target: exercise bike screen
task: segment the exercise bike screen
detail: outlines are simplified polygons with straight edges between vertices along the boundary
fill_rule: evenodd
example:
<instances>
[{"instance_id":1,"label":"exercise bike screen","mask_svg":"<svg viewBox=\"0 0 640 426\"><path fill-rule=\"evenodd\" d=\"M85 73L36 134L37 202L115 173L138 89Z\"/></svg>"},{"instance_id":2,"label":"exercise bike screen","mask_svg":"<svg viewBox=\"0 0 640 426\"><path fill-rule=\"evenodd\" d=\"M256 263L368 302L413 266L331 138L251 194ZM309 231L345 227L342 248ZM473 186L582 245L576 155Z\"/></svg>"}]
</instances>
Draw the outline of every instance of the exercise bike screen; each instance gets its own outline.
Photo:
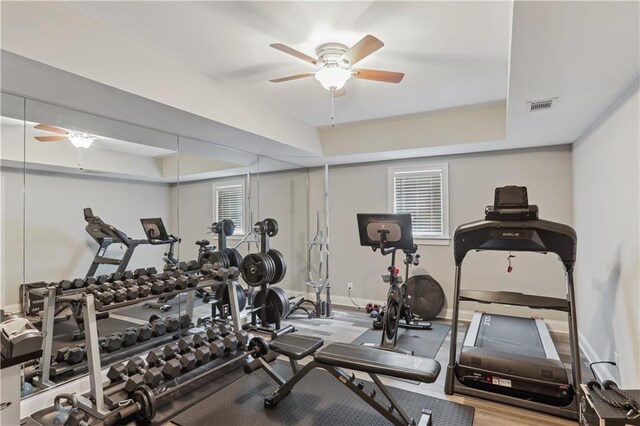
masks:
<instances>
[{"instance_id":1,"label":"exercise bike screen","mask_svg":"<svg viewBox=\"0 0 640 426\"><path fill-rule=\"evenodd\" d=\"M505 316L494 314L483 314L474 346L501 352L546 358L542 341L539 335L535 321L529 318Z\"/></svg>"}]
</instances>

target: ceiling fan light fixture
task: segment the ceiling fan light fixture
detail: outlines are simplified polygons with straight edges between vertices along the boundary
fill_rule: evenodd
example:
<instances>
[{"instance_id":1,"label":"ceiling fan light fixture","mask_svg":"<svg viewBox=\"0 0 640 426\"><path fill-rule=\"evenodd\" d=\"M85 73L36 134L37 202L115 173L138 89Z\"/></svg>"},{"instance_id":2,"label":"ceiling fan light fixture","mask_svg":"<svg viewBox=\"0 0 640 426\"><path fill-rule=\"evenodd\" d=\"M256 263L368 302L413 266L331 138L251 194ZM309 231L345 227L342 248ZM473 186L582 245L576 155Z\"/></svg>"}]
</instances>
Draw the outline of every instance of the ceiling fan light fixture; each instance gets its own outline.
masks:
<instances>
[{"instance_id":1,"label":"ceiling fan light fixture","mask_svg":"<svg viewBox=\"0 0 640 426\"><path fill-rule=\"evenodd\" d=\"M342 89L346 82L352 75L350 71L346 69L339 67L328 67L320 70L315 73L315 77L322 85L325 89L330 90L338 90Z\"/></svg>"},{"instance_id":2,"label":"ceiling fan light fixture","mask_svg":"<svg viewBox=\"0 0 640 426\"><path fill-rule=\"evenodd\" d=\"M84 134L72 134L67 137L70 142L77 148L88 148L94 141L95 140L88 136L90 135Z\"/></svg>"}]
</instances>

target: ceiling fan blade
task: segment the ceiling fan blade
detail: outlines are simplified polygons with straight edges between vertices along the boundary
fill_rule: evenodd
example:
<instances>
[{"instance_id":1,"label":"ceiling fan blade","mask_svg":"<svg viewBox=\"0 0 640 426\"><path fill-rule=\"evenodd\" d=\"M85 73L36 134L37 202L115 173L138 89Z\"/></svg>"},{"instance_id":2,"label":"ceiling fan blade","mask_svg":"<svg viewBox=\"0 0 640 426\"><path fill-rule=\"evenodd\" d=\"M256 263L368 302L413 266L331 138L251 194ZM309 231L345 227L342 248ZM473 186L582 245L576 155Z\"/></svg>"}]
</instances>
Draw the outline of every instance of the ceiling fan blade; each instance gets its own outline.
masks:
<instances>
[{"instance_id":1,"label":"ceiling fan blade","mask_svg":"<svg viewBox=\"0 0 640 426\"><path fill-rule=\"evenodd\" d=\"M313 73L300 73L302 74L298 74L280 78L269 80L271 82L276 83L293 80L312 76L315 74Z\"/></svg>"},{"instance_id":2,"label":"ceiling fan blade","mask_svg":"<svg viewBox=\"0 0 640 426\"><path fill-rule=\"evenodd\" d=\"M67 139L65 136L35 136L35 139L39 141L40 142L46 142L59 141L63 141Z\"/></svg>"},{"instance_id":3,"label":"ceiling fan blade","mask_svg":"<svg viewBox=\"0 0 640 426\"><path fill-rule=\"evenodd\" d=\"M361 60L384 46L382 41L371 35L367 35L349 49L339 58L338 62L351 67Z\"/></svg>"},{"instance_id":4,"label":"ceiling fan blade","mask_svg":"<svg viewBox=\"0 0 640 426\"><path fill-rule=\"evenodd\" d=\"M33 127L36 129L64 135L68 134L67 133L67 131L63 129L50 125L41 123Z\"/></svg>"},{"instance_id":5,"label":"ceiling fan blade","mask_svg":"<svg viewBox=\"0 0 640 426\"><path fill-rule=\"evenodd\" d=\"M332 93L334 98L341 97L346 95L346 91L345 88L342 88L338 90L333 90Z\"/></svg>"},{"instance_id":6,"label":"ceiling fan blade","mask_svg":"<svg viewBox=\"0 0 640 426\"><path fill-rule=\"evenodd\" d=\"M280 43L270 44L270 47L285 53L293 56L306 62L316 65L317 61L316 59L309 56L303 53L285 45Z\"/></svg>"},{"instance_id":7,"label":"ceiling fan blade","mask_svg":"<svg viewBox=\"0 0 640 426\"><path fill-rule=\"evenodd\" d=\"M352 76L355 78L385 82L392 83L398 83L404 78L404 73L384 71L379 70L363 69L357 69L353 70L356 74Z\"/></svg>"}]
</instances>

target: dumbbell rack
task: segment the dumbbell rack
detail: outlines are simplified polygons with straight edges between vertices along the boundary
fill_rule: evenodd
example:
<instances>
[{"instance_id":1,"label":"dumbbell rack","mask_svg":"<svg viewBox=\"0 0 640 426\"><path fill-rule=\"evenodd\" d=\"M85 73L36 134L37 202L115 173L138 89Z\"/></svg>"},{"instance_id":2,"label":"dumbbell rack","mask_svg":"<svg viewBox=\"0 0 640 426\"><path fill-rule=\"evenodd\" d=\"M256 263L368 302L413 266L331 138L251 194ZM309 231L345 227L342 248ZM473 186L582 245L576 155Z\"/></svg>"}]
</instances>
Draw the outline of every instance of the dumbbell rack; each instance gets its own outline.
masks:
<instances>
[{"instance_id":1,"label":"dumbbell rack","mask_svg":"<svg viewBox=\"0 0 640 426\"><path fill-rule=\"evenodd\" d=\"M146 297L130 300L104 306L91 295L87 293L59 296L55 287L50 286L41 290L44 298L44 315L42 327L43 335L42 374L40 378L34 377L34 383L43 389L54 385L50 378L53 336L56 297L59 301L70 303L79 303L83 305L83 317L85 328L87 362L90 384L90 398L78 396L78 403L86 411L99 418L103 418L110 411L105 408L104 397L101 378L101 363L97 327L96 313L114 310L156 299L159 295L150 295ZM162 293L162 297L177 295L183 293L187 293L187 301L186 314L193 319L193 314L196 290L213 285L214 281L210 279L200 280L197 286L171 292ZM233 325L236 330L241 329L235 282L228 279L227 286L229 293Z\"/></svg>"}]
</instances>

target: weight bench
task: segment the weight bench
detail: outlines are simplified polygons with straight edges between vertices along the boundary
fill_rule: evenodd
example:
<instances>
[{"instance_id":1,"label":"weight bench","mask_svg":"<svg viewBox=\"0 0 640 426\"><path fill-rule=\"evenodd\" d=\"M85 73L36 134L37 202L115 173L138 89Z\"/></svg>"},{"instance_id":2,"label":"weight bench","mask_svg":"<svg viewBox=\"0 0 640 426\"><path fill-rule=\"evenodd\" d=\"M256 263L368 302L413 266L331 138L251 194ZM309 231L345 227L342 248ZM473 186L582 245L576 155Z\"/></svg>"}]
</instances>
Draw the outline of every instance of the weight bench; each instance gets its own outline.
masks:
<instances>
[{"instance_id":1,"label":"weight bench","mask_svg":"<svg viewBox=\"0 0 640 426\"><path fill-rule=\"evenodd\" d=\"M387 387L382 383L378 375L382 375L428 383L435 382L440 372L440 364L434 360L357 345L341 343L332 343L316 352L324 343L322 339L306 336L288 334L279 337L270 343L270 349L289 358L294 374L288 381L275 380L280 384L279 388L264 399L264 406L268 408L275 406L292 391L295 385L313 369L320 368L328 372L394 425L411 425L426 426L431 425L431 410L423 409L418 424L402 409ZM369 393L364 390L364 384L360 382L356 383L355 375L346 374L343 368L367 372L390 405L388 406L376 399L376 390L374 389ZM309 355L313 355L313 360L299 370L297 361Z\"/></svg>"}]
</instances>

